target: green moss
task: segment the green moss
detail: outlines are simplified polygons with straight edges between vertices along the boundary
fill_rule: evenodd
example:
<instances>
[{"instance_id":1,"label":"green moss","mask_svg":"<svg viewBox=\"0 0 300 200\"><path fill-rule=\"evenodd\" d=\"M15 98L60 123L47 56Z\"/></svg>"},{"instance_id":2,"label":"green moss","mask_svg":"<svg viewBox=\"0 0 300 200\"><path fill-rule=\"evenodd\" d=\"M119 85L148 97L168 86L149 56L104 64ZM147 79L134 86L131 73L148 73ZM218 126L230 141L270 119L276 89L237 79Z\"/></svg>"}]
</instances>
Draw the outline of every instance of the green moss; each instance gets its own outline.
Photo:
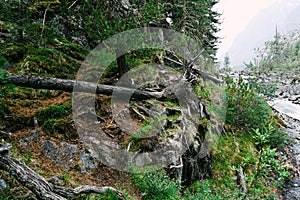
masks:
<instances>
[{"instance_id":1,"label":"green moss","mask_svg":"<svg viewBox=\"0 0 300 200\"><path fill-rule=\"evenodd\" d=\"M44 130L52 134L57 133L63 134L65 132L65 128L66 126L69 122L68 120L60 119L49 119L45 121L42 125L43 130Z\"/></svg>"},{"instance_id":2,"label":"green moss","mask_svg":"<svg viewBox=\"0 0 300 200\"><path fill-rule=\"evenodd\" d=\"M79 62L71 57L55 49L47 48L42 48L38 49L30 49L27 54L25 58L20 63L16 64L15 71L24 74L30 74L43 75L54 76L58 78L74 78L76 73L80 66Z\"/></svg>"},{"instance_id":3,"label":"green moss","mask_svg":"<svg viewBox=\"0 0 300 200\"><path fill-rule=\"evenodd\" d=\"M168 100L169 101L165 101L164 104L169 107L178 107L179 106L178 102L176 102Z\"/></svg>"},{"instance_id":4,"label":"green moss","mask_svg":"<svg viewBox=\"0 0 300 200\"><path fill-rule=\"evenodd\" d=\"M69 124L69 120L63 118L71 114L71 106L69 105L58 105L56 106L51 106L48 108L39 111L34 115L38 118L38 123L42 126L43 130L52 134L57 132L60 133L64 133L65 131L65 127Z\"/></svg>"},{"instance_id":5,"label":"green moss","mask_svg":"<svg viewBox=\"0 0 300 200\"><path fill-rule=\"evenodd\" d=\"M37 116L39 120L44 121L50 118L61 118L66 116L70 114L71 114L71 106L69 105L58 105L54 106L51 106L36 113L36 118Z\"/></svg>"}]
</instances>

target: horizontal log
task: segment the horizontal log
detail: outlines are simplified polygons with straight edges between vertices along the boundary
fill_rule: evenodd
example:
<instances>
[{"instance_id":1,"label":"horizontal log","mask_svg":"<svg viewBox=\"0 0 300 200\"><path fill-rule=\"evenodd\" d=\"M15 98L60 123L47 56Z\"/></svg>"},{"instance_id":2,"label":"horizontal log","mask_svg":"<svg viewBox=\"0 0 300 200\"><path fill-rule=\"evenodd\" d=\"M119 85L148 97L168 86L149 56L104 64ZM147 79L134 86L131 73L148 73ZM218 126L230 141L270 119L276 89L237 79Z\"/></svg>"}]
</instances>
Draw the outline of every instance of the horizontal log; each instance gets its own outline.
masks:
<instances>
[{"instance_id":1,"label":"horizontal log","mask_svg":"<svg viewBox=\"0 0 300 200\"><path fill-rule=\"evenodd\" d=\"M63 79L53 78L42 76L25 75L9 73L6 79L6 83L10 83L19 86L28 87L36 89L60 90L69 92L80 92L101 94L106 95L110 95L114 92L117 92L117 94L125 94L132 93L133 98L141 99L145 99L154 98L159 99L163 97L163 92L149 92L135 89L131 88L120 87L108 85L98 84L90 82ZM76 86L75 91L74 90L74 86Z\"/></svg>"}]
</instances>

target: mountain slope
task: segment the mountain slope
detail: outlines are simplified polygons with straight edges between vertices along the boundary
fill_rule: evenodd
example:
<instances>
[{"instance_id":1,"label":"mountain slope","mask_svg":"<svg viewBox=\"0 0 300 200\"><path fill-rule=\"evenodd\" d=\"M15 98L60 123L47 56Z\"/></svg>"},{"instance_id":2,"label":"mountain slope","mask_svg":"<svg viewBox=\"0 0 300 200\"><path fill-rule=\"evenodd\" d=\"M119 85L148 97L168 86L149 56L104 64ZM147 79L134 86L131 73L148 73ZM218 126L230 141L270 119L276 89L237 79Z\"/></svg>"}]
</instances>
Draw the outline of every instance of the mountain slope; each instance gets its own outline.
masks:
<instances>
[{"instance_id":1,"label":"mountain slope","mask_svg":"<svg viewBox=\"0 0 300 200\"><path fill-rule=\"evenodd\" d=\"M271 40L276 32L276 25L280 33L286 33L294 30L300 28L300 0L289 0L289 2L285 1L278 2L267 8L263 10L251 20L244 30L238 35L233 44L229 49L228 54L230 57L232 66L236 67L240 67L244 61L247 61L254 57L254 49L263 45L265 41Z\"/></svg>"}]
</instances>

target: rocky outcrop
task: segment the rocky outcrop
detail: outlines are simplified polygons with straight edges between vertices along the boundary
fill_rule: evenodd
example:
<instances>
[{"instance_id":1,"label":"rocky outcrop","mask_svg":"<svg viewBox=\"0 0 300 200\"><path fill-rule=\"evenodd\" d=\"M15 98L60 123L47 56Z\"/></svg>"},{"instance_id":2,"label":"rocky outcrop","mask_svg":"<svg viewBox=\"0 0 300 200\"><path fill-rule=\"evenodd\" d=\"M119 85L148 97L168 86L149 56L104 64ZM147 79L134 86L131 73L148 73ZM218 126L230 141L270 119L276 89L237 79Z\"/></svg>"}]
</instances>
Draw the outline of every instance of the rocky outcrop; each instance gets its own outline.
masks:
<instances>
[{"instance_id":1,"label":"rocky outcrop","mask_svg":"<svg viewBox=\"0 0 300 200\"><path fill-rule=\"evenodd\" d=\"M32 131L33 134L31 136L23 138L20 143L23 150L27 152L43 154L44 156L52 162L59 165L64 171L68 171L70 167L75 165L80 166L80 171L83 173L87 173L93 170L97 169L99 160L96 154L91 149L79 147L77 145L66 142L62 142L49 138L45 140L42 136L38 131ZM38 146L39 148L35 148Z\"/></svg>"}]
</instances>

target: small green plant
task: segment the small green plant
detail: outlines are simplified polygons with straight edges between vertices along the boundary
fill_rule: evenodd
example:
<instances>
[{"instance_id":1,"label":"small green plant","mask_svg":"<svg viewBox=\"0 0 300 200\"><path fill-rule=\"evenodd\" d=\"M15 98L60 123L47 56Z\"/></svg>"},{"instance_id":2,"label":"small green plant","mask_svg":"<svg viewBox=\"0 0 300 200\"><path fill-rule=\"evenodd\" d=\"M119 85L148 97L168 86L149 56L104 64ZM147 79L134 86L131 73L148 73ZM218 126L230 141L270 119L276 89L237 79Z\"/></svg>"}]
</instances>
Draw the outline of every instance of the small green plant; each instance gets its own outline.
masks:
<instances>
[{"instance_id":1,"label":"small green plant","mask_svg":"<svg viewBox=\"0 0 300 200\"><path fill-rule=\"evenodd\" d=\"M268 127L264 127L262 130L258 129L253 129L254 133L253 137L259 151L259 157L257 174L267 179L271 182L277 187L281 187L286 179L288 178L289 174L289 173L277 158L278 158L277 149L270 146L271 138L272 133L273 135L273 129L274 129L271 123L270 123Z\"/></svg>"},{"instance_id":2,"label":"small green plant","mask_svg":"<svg viewBox=\"0 0 300 200\"><path fill-rule=\"evenodd\" d=\"M25 163L28 164L29 164L32 158L32 155L31 154L27 154L23 156L25 157Z\"/></svg>"},{"instance_id":3,"label":"small green plant","mask_svg":"<svg viewBox=\"0 0 300 200\"><path fill-rule=\"evenodd\" d=\"M64 185L66 185L66 186L70 184L71 180L71 178L72 178L70 174L66 173L62 173L61 178L62 182L63 180Z\"/></svg>"},{"instance_id":4,"label":"small green plant","mask_svg":"<svg viewBox=\"0 0 300 200\"><path fill-rule=\"evenodd\" d=\"M271 118L268 125L264 127L253 129L253 138L254 138L256 142L254 143L259 146L258 147L259 149L266 145L270 145L273 148L283 148L286 143L290 143L292 142L291 139L283 129L278 127L275 123L275 122L274 118Z\"/></svg>"},{"instance_id":5,"label":"small green plant","mask_svg":"<svg viewBox=\"0 0 300 200\"><path fill-rule=\"evenodd\" d=\"M143 195L142 198L144 200L163 200L176 199L179 195L180 185L181 184L176 181L169 178L164 170L160 169L160 170L152 172L148 172L143 174L132 174L132 178L133 182Z\"/></svg>"},{"instance_id":6,"label":"small green plant","mask_svg":"<svg viewBox=\"0 0 300 200\"><path fill-rule=\"evenodd\" d=\"M162 125L167 118L167 115L163 115L161 116L155 116L152 120L147 122L143 125L141 127L137 133L133 134L130 140L130 141L143 137L148 137L155 133L163 131L161 129Z\"/></svg>"}]
</instances>

